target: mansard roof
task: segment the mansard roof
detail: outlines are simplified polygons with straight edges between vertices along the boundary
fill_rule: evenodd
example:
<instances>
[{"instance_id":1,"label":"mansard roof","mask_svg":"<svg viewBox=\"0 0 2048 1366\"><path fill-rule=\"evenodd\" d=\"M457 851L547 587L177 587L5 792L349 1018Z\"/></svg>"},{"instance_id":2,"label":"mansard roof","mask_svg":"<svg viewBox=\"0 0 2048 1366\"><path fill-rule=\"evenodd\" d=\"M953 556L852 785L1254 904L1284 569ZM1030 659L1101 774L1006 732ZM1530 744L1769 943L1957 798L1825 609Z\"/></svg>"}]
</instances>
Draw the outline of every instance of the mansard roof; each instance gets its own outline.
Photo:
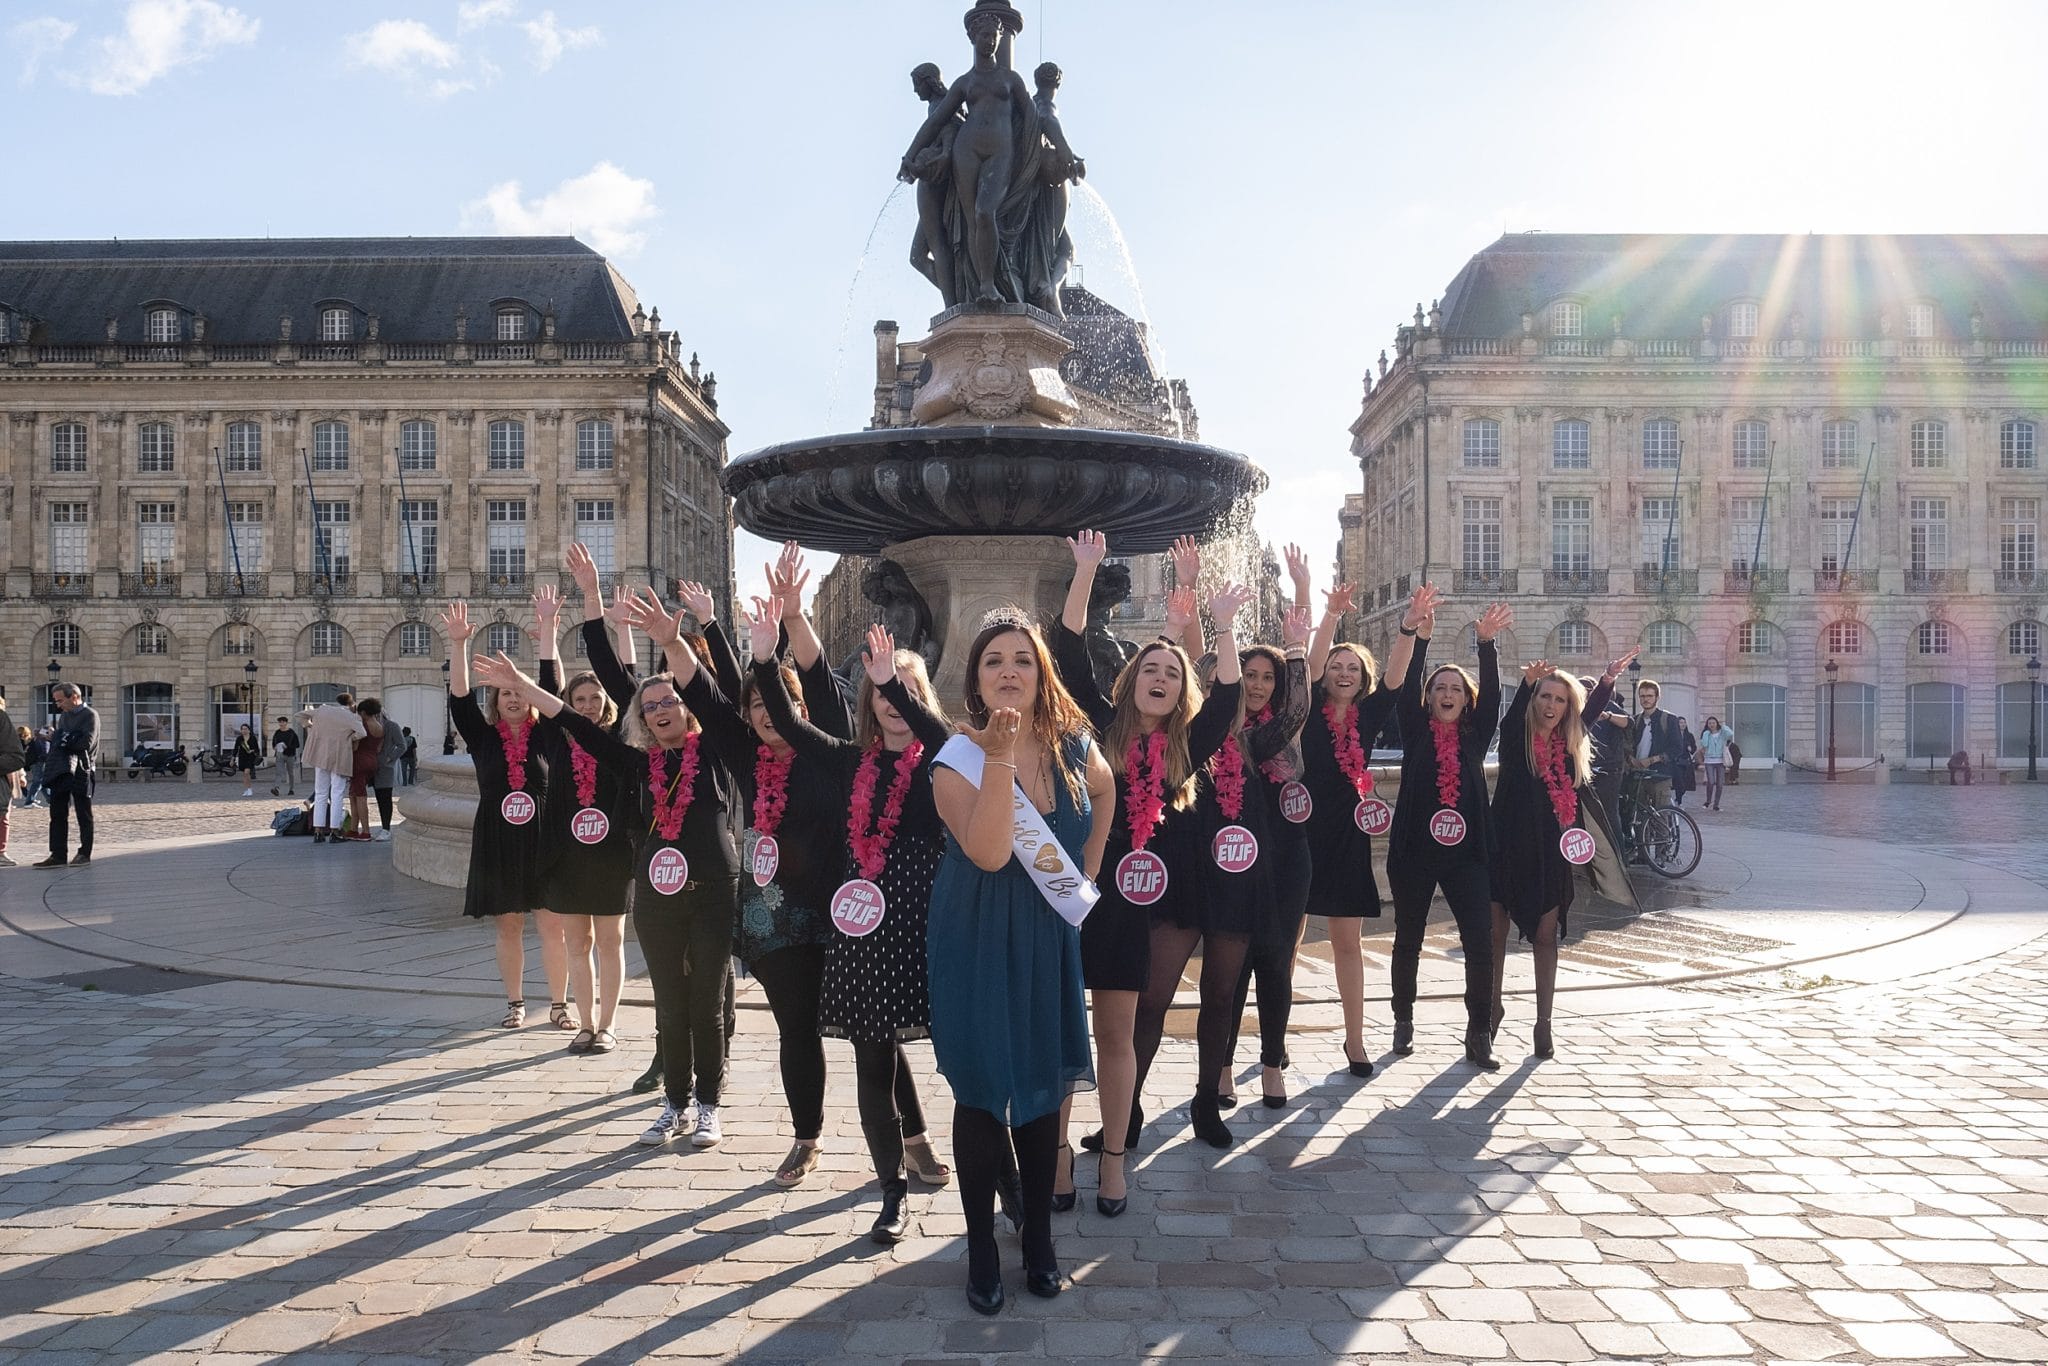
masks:
<instances>
[{"instance_id":1,"label":"mansard roof","mask_svg":"<svg viewBox=\"0 0 2048 1366\"><path fill-rule=\"evenodd\" d=\"M1969 336L1972 310L1980 311L1986 336L2009 339L2048 336L2048 235L1737 235L1557 234L1530 232L1504 236L1472 257L1451 283L1442 301L1444 334L1455 337L1518 337L1523 313L1535 314L1540 335L1547 306L1563 299L1582 303L1585 334L1605 337L1615 313L1623 318L1623 336L1636 339L1698 337L1703 314L1715 318L1715 336L1723 335L1727 309L1734 302L1759 303L1761 336L1785 335L1797 312L1806 337L1878 337L1886 313L1903 337L1906 307L1924 302L1936 307L1938 336Z\"/></svg>"},{"instance_id":2,"label":"mansard roof","mask_svg":"<svg viewBox=\"0 0 2048 1366\"><path fill-rule=\"evenodd\" d=\"M59 345L103 340L108 317L116 318L123 339L142 339L146 303L175 299L207 320L207 340L225 343L275 341L282 316L292 317L294 338L317 338L319 304L344 299L379 318L380 338L389 341L444 341L454 336L456 313L466 310L477 337L488 337L492 301L515 297L555 311L559 338L583 340L628 340L638 302L631 288L604 257L570 236L0 242L0 301L37 321L36 339Z\"/></svg>"},{"instance_id":3,"label":"mansard roof","mask_svg":"<svg viewBox=\"0 0 2048 1366\"><path fill-rule=\"evenodd\" d=\"M1078 284L1063 285L1060 298L1066 315L1060 329L1076 348L1062 364L1062 374L1069 382L1096 393L1151 397L1162 377L1155 366L1143 325Z\"/></svg>"}]
</instances>

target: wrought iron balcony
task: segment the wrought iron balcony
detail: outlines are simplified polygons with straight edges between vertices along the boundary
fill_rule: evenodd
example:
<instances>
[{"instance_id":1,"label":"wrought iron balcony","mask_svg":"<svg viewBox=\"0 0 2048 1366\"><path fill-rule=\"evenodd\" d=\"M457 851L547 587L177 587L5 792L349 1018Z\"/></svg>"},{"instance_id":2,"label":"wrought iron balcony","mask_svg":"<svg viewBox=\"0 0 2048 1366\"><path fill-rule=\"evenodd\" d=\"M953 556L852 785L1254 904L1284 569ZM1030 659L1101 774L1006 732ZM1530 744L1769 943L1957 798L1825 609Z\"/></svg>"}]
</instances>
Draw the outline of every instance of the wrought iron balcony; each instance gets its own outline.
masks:
<instances>
[{"instance_id":1,"label":"wrought iron balcony","mask_svg":"<svg viewBox=\"0 0 2048 1366\"><path fill-rule=\"evenodd\" d=\"M261 571L249 570L237 573L232 571L225 572L209 571L206 577L208 597L230 597L261 596L267 589L267 578Z\"/></svg>"},{"instance_id":2,"label":"wrought iron balcony","mask_svg":"<svg viewBox=\"0 0 2048 1366\"><path fill-rule=\"evenodd\" d=\"M1603 594L1608 591L1608 571L1604 569L1565 570L1551 569L1544 572L1544 590L1546 594L1563 595L1582 595Z\"/></svg>"},{"instance_id":3,"label":"wrought iron balcony","mask_svg":"<svg viewBox=\"0 0 2048 1366\"><path fill-rule=\"evenodd\" d=\"M31 576L32 595L36 597L88 597L93 575L85 570L49 573L36 573Z\"/></svg>"},{"instance_id":4,"label":"wrought iron balcony","mask_svg":"<svg viewBox=\"0 0 2048 1366\"><path fill-rule=\"evenodd\" d=\"M2048 575L2038 571L2001 571L1995 577L1995 590L2002 593L2036 593L2048 587Z\"/></svg>"},{"instance_id":5,"label":"wrought iron balcony","mask_svg":"<svg viewBox=\"0 0 2048 1366\"><path fill-rule=\"evenodd\" d=\"M1659 569L1639 568L1634 571L1634 591L1639 594L1664 596L1682 594L1697 594L1699 590L1699 571L1695 569Z\"/></svg>"},{"instance_id":6,"label":"wrought iron balcony","mask_svg":"<svg viewBox=\"0 0 2048 1366\"><path fill-rule=\"evenodd\" d=\"M1789 569L1756 568L1752 569L1730 569L1724 571L1722 593L1729 594L1786 593L1789 589Z\"/></svg>"},{"instance_id":7,"label":"wrought iron balcony","mask_svg":"<svg viewBox=\"0 0 2048 1366\"><path fill-rule=\"evenodd\" d=\"M386 597L415 598L439 595L440 589L440 576L437 571L430 570L421 572L387 572L382 575L382 591Z\"/></svg>"},{"instance_id":8,"label":"wrought iron balcony","mask_svg":"<svg viewBox=\"0 0 2048 1366\"><path fill-rule=\"evenodd\" d=\"M120 594L124 597L173 597L177 595L180 576L175 572L152 570L135 573L122 572L119 577Z\"/></svg>"},{"instance_id":9,"label":"wrought iron balcony","mask_svg":"<svg viewBox=\"0 0 2048 1366\"><path fill-rule=\"evenodd\" d=\"M1966 585L1966 571L1959 569L1939 569L1907 570L1905 577L1905 590L1909 593L1951 593L1963 591Z\"/></svg>"},{"instance_id":10,"label":"wrought iron balcony","mask_svg":"<svg viewBox=\"0 0 2048 1366\"><path fill-rule=\"evenodd\" d=\"M1867 572L1823 570L1815 570L1814 575L1814 592L1819 593L1845 593L1871 591L1875 586L1875 576Z\"/></svg>"},{"instance_id":11,"label":"wrought iron balcony","mask_svg":"<svg viewBox=\"0 0 2048 1366\"><path fill-rule=\"evenodd\" d=\"M1461 594L1486 594L1498 596L1518 593L1518 569L1496 569L1478 571L1454 570L1453 579L1453 592Z\"/></svg>"},{"instance_id":12,"label":"wrought iron balcony","mask_svg":"<svg viewBox=\"0 0 2048 1366\"><path fill-rule=\"evenodd\" d=\"M297 572L294 576L294 591L297 596L330 597L354 597L356 590L355 577L351 571L336 572Z\"/></svg>"},{"instance_id":13,"label":"wrought iron balcony","mask_svg":"<svg viewBox=\"0 0 2048 1366\"><path fill-rule=\"evenodd\" d=\"M533 589L531 578L525 571L513 573L502 573L487 575L480 580L481 595L489 597L523 597L529 595Z\"/></svg>"}]
</instances>

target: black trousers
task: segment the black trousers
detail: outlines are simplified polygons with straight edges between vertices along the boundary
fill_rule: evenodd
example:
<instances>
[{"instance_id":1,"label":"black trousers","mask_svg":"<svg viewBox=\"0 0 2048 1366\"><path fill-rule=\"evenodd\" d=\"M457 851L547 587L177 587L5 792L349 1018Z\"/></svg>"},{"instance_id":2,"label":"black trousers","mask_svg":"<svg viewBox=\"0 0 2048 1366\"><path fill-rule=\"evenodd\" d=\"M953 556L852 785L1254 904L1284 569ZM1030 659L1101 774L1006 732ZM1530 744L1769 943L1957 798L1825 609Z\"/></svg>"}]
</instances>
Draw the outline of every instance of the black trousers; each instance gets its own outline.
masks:
<instances>
[{"instance_id":1,"label":"black trousers","mask_svg":"<svg viewBox=\"0 0 2048 1366\"><path fill-rule=\"evenodd\" d=\"M993 1231L997 1182L1009 1164L1012 1147L1022 1188L1024 1221L1021 1231L1026 1270L1049 1271L1057 1269L1051 1227L1052 1199L1059 1145L1059 1110L1009 1128L990 1111L956 1104L954 1127L954 1157L967 1232L969 1279L974 1286L987 1287L1000 1278L1000 1261Z\"/></svg>"},{"instance_id":2,"label":"black trousers","mask_svg":"<svg viewBox=\"0 0 2048 1366\"><path fill-rule=\"evenodd\" d=\"M1492 959L1490 878L1485 864L1474 861L1438 867L1397 856L1389 860L1389 883L1395 907L1395 938L1391 970L1394 1018L1398 1021L1412 1020L1417 987L1419 957L1433 893L1440 887L1457 923L1463 952L1468 1026L1489 1028L1491 1015Z\"/></svg>"},{"instance_id":3,"label":"black trousers","mask_svg":"<svg viewBox=\"0 0 2048 1366\"><path fill-rule=\"evenodd\" d=\"M391 828L392 819L394 812L394 790L390 787L373 787L382 828L387 831Z\"/></svg>"},{"instance_id":4,"label":"black trousers","mask_svg":"<svg viewBox=\"0 0 2048 1366\"><path fill-rule=\"evenodd\" d=\"M825 954L821 945L787 947L764 955L748 965L762 985L778 1028L781 1081L797 1139L814 1142L822 1132L826 1078L826 1064L823 1043L818 1030L818 1015Z\"/></svg>"},{"instance_id":5,"label":"black trousers","mask_svg":"<svg viewBox=\"0 0 2048 1366\"><path fill-rule=\"evenodd\" d=\"M1254 934L1236 992L1226 1059L1233 1066L1244 1013L1254 978L1257 982L1261 1066L1280 1068L1287 1065L1287 1033L1291 1017L1295 957L1306 913L1313 869L1305 842L1291 848L1276 848L1272 874L1275 904L1260 932Z\"/></svg>"},{"instance_id":6,"label":"black trousers","mask_svg":"<svg viewBox=\"0 0 2048 1366\"><path fill-rule=\"evenodd\" d=\"M659 1044L667 1099L679 1107L688 1102L693 1088L698 1103L719 1104L727 1051L726 1018L736 881L726 879L702 882L674 896L664 896L637 886L633 911L634 930L645 959L655 1000Z\"/></svg>"},{"instance_id":7,"label":"black trousers","mask_svg":"<svg viewBox=\"0 0 2048 1366\"><path fill-rule=\"evenodd\" d=\"M858 1111L878 1181L885 1188L904 1186L903 1151L905 1139L925 1134L926 1122L909 1063L899 1043L853 1039Z\"/></svg>"},{"instance_id":8,"label":"black trousers","mask_svg":"<svg viewBox=\"0 0 2048 1366\"><path fill-rule=\"evenodd\" d=\"M50 804L50 851L53 858L67 858L70 814L75 808L79 833L78 854L88 856L92 853L94 833L92 778L74 776L59 781L59 786L48 789Z\"/></svg>"}]
</instances>

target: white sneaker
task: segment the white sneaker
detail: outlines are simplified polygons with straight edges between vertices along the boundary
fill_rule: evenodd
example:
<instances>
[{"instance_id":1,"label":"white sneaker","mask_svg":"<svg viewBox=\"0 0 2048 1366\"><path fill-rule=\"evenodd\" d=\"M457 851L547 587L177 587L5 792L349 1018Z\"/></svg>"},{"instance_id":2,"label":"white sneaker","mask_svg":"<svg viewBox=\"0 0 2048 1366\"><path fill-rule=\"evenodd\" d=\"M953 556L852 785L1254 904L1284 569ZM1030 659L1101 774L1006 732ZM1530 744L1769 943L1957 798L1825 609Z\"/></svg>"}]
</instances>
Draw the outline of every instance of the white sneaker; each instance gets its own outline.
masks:
<instances>
[{"instance_id":1,"label":"white sneaker","mask_svg":"<svg viewBox=\"0 0 2048 1366\"><path fill-rule=\"evenodd\" d=\"M245 797L249 797L254 795L253 788L245 788L243 795Z\"/></svg>"},{"instance_id":2,"label":"white sneaker","mask_svg":"<svg viewBox=\"0 0 2048 1366\"><path fill-rule=\"evenodd\" d=\"M380 828L372 832L372 839L377 842L389 842L392 838L392 832L388 829Z\"/></svg>"},{"instance_id":3,"label":"white sneaker","mask_svg":"<svg viewBox=\"0 0 2048 1366\"><path fill-rule=\"evenodd\" d=\"M716 1146L722 1139L718 1106L699 1103L696 1107L696 1119L692 1141L694 1146L701 1149Z\"/></svg>"},{"instance_id":4,"label":"white sneaker","mask_svg":"<svg viewBox=\"0 0 2048 1366\"><path fill-rule=\"evenodd\" d=\"M657 1119L640 1135L639 1142L644 1145L658 1146L687 1131L685 1124L687 1109L665 1102Z\"/></svg>"}]
</instances>

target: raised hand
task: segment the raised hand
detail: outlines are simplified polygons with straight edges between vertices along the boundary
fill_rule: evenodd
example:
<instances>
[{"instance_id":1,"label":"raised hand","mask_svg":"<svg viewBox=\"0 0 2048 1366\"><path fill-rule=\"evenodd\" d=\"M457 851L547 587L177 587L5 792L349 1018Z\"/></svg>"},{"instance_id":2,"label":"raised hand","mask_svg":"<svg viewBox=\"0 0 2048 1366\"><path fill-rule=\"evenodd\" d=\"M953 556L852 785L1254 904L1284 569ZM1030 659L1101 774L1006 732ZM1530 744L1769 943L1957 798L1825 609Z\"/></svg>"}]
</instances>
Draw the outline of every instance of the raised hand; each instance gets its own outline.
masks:
<instances>
[{"instance_id":1,"label":"raised hand","mask_svg":"<svg viewBox=\"0 0 2048 1366\"><path fill-rule=\"evenodd\" d=\"M1533 687L1539 680L1548 676L1554 671L1548 661L1538 660L1525 665L1523 672L1523 681Z\"/></svg>"},{"instance_id":2,"label":"raised hand","mask_svg":"<svg viewBox=\"0 0 2048 1366\"><path fill-rule=\"evenodd\" d=\"M570 544L565 556L566 565L574 581L588 600L598 593L600 576L598 569L590 552L584 544L579 542Z\"/></svg>"},{"instance_id":3,"label":"raised hand","mask_svg":"<svg viewBox=\"0 0 2048 1366\"><path fill-rule=\"evenodd\" d=\"M804 590L810 577L810 572L804 563L802 549L794 540L784 544L773 567L764 566L771 593L779 602L782 615L785 620L801 615Z\"/></svg>"},{"instance_id":4,"label":"raised hand","mask_svg":"<svg viewBox=\"0 0 2048 1366\"><path fill-rule=\"evenodd\" d=\"M1072 552L1078 569L1093 571L1107 555L1107 543L1101 533L1091 530L1082 530L1076 538L1069 538L1067 542Z\"/></svg>"},{"instance_id":5,"label":"raised hand","mask_svg":"<svg viewBox=\"0 0 2048 1366\"><path fill-rule=\"evenodd\" d=\"M1306 555L1298 544L1289 543L1285 548L1284 553L1287 572L1296 592L1297 598L1305 599L1309 593L1311 581L1310 571Z\"/></svg>"},{"instance_id":6,"label":"raised hand","mask_svg":"<svg viewBox=\"0 0 2048 1366\"><path fill-rule=\"evenodd\" d=\"M678 594L681 604L696 620L701 628L710 624L715 618L715 599L706 586L694 581L685 581L678 586Z\"/></svg>"},{"instance_id":7,"label":"raised hand","mask_svg":"<svg viewBox=\"0 0 2048 1366\"><path fill-rule=\"evenodd\" d=\"M465 643L475 635L476 627L471 623L466 601L455 601L450 603L441 615L443 629L453 644Z\"/></svg>"},{"instance_id":8,"label":"raised hand","mask_svg":"<svg viewBox=\"0 0 2048 1366\"><path fill-rule=\"evenodd\" d=\"M501 652L494 654L479 654L473 662L472 670L478 682L496 688L501 692L523 695L531 682L510 658Z\"/></svg>"},{"instance_id":9,"label":"raised hand","mask_svg":"<svg viewBox=\"0 0 2048 1366\"><path fill-rule=\"evenodd\" d=\"M1298 607L1290 607L1283 617L1283 642L1290 648L1307 646L1311 633L1310 616L1306 609Z\"/></svg>"},{"instance_id":10,"label":"raised hand","mask_svg":"<svg viewBox=\"0 0 2048 1366\"><path fill-rule=\"evenodd\" d=\"M1404 614L1402 627L1413 630L1432 620L1441 602L1442 594L1432 583L1424 583L1414 593Z\"/></svg>"},{"instance_id":11,"label":"raised hand","mask_svg":"<svg viewBox=\"0 0 2048 1366\"><path fill-rule=\"evenodd\" d=\"M1215 631L1220 635L1234 630L1235 619L1239 613L1254 597L1253 591L1249 586L1226 581L1211 595L1208 605Z\"/></svg>"},{"instance_id":12,"label":"raised hand","mask_svg":"<svg viewBox=\"0 0 2048 1366\"><path fill-rule=\"evenodd\" d=\"M1198 609L1194 589L1190 586L1173 588L1167 595L1167 622L1168 634L1178 638L1182 631L1196 618Z\"/></svg>"},{"instance_id":13,"label":"raised hand","mask_svg":"<svg viewBox=\"0 0 2048 1366\"><path fill-rule=\"evenodd\" d=\"M874 624L867 630L863 661L869 681L878 687L895 677L895 644L892 634L885 626Z\"/></svg>"},{"instance_id":14,"label":"raised hand","mask_svg":"<svg viewBox=\"0 0 2048 1366\"><path fill-rule=\"evenodd\" d=\"M1174 570L1176 585L1192 589L1197 586L1200 575L1201 556L1199 547L1191 536L1183 535L1175 540L1169 552L1170 561Z\"/></svg>"},{"instance_id":15,"label":"raised hand","mask_svg":"<svg viewBox=\"0 0 2048 1366\"><path fill-rule=\"evenodd\" d=\"M773 659L779 635L778 623L780 612L778 600L773 597L766 598L754 597L754 611L746 616L751 656L754 662L763 663Z\"/></svg>"},{"instance_id":16,"label":"raised hand","mask_svg":"<svg viewBox=\"0 0 2048 1366\"><path fill-rule=\"evenodd\" d=\"M1621 656L1612 661L1606 670L1603 676L1609 683L1616 681L1619 677L1639 655L1640 647L1629 649Z\"/></svg>"},{"instance_id":17,"label":"raised hand","mask_svg":"<svg viewBox=\"0 0 2048 1366\"><path fill-rule=\"evenodd\" d=\"M1479 643L1488 643L1495 639L1499 633L1513 626L1514 616L1512 609L1502 602L1493 602L1487 607L1480 617L1476 626L1476 636Z\"/></svg>"},{"instance_id":18,"label":"raised hand","mask_svg":"<svg viewBox=\"0 0 2048 1366\"><path fill-rule=\"evenodd\" d=\"M680 613L672 615L665 611L660 602L650 591L640 590L628 595L623 595L622 615L626 623L645 632L662 649L677 643L680 638Z\"/></svg>"},{"instance_id":19,"label":"raised hand","mask_svg":"<svg viewBox=\"0 0 2048 1366\"><path fill-rule=\"evenodd\" d=\"M1355 591L1354 585L1347 583L1340 583L1325 592L1325 614L1332 616L1342 616L1353 610Z\"/></svg>"},{"instance_id":20,"label":"raised hand","mask_svg":"<svg viewBox=\"0 0 2048 1366\"><path fill-rule=\"evenodd\" d=\"M987 727L979 730L964 724L960 728L984 753L986 760L1009 763L1021 726L1021 714L1015 708L1000 708L991 713Z\"/></svg>"},{"instance_id":21,"label":"raised hand","mask_svg":"<svg viewBox=\"0 0 2048 1366\"><path fill-rule=\"evenodd\" d=\"M551 585L540 585L532 596L532 604L537 622L543 630L558 620L561 606L561 598L556 588Z\"/></svg>"}]
</instances>

